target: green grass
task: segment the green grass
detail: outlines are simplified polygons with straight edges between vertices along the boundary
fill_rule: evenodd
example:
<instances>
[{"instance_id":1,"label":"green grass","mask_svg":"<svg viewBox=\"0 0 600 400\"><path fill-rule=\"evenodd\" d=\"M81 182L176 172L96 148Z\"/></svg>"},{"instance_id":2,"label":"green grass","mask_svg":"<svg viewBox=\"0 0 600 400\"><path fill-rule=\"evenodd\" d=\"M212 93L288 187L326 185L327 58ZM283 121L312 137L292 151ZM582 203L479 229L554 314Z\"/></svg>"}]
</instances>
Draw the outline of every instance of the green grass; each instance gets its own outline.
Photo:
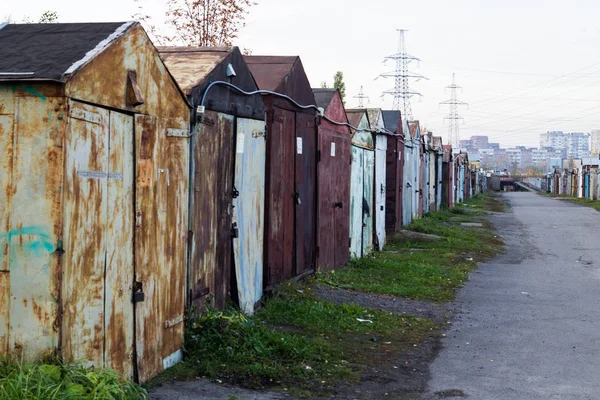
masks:
<instances>
[{"instance_id":1,"label":"green grass","mask_svg":"<svg viewBox=\"0 0 600 400\"><path fill-rule=\"evenodd\" d=\"M282 288L271 298L266 300L263 308L253 317L245 317L238 311L231 309L221 312L209 310L192 322L186 336L186 361L167 371L151 382L151 386L175 379L192 379L196 377L218 378L228 382L254 388L285 388L300 396L310 396L315 392L325 395L332 384L342 381L355 382L363 365L375 365L385 359L394 356L421 341L424 337L438 334L440 327L429 320L397 315L352 305L336 305L312 296L310 286L289 285Z\"/></svg>"},{"instance_id":2,"label":"green grass","mask_svg":"<svg viewBox=\"0 0 600 400\"><path fill-rule=\"evenodd\" d=\"M496 197L486 194L470 199L465 205L449 210L433 212L420 219L414 221L407 229L412 231L439 236L440 240L407 239L403 236L390 236L384 251L361 259L355 259L345 268L333 272L318 274L319 283L346 289L372 293L399 296L414 299L444 302L453 300L457 289L461 287L471 271L477 267L477 263L488 260L501 251L502 242L482 216L484 210L505 210L504 204ZM481 222L484 228L470 228L461 226L461 222Z\"/></svg>"},{"instance_id":3,"label":"green grass","mask_svg":"<svg viewBox=\"0 0 600 400\"><path fill-rule=\"evenodd\" d=\"M69 365L56 361L33 363L19 363L5 358L0 361L0 400L11 400L24 399L31 400L64 400L75 399L79 400L94 399L137 400L146 398L146 391L131 382L122 380L116 372L106 369L87 368L79 365Z\"/></svg>"}]
</instances>

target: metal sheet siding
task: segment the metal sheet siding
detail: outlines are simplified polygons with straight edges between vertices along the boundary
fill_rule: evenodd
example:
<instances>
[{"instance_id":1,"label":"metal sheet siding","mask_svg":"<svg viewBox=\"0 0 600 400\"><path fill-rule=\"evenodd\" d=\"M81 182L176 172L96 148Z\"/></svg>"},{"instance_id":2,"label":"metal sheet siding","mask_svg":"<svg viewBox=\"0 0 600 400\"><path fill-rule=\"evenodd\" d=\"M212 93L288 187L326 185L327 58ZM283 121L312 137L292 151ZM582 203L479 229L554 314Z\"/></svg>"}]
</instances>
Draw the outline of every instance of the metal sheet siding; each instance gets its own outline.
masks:
<instances>
[{"instance_id":1,"label":"metal sheet siding","mask_svg":"<svg viewBox=\"0 0 600 400\"><path fill-rule=\"evenodd\" d=\"M234 187L239 193L238 197L233 199L233 222L237 227L240 236L233 239L234 262L239 302L241 310L248 314L252 314L256 303L261 299L263 290L264 222L266 141L264 121L238 118L237 122Z\"/></svg>"},{"instance_id":2,"label":"metal sheet siding","mask_svg":"<svg viewBox=\"0 0 600 400\"><path fill-rule=\"evenodd\" d=\"M131 299L133 289L132 280L134 276L134 225L135 215L133 207L134 201L134 116L110 111L110 120L107 195L107 212L106 233L105 296L104 300L105 308L104 328L105 336L105 364L127 378L133 378L134 340L134 309Z\"/></svg>"},{"instance_id":3,"label":"metal sheet siding","mask_svg":"<svg viewBox=\"0 0 600 400\"><path fill-rule=\"evenodd\" d=\"M295 226L294 222L295 214L295 169L296 139L295 130L296 124L294 112L275 108L269 112L267 119L273 119L267 130L266 193L266 201L265 218L266 225L265 238L265 272L263 277L266 285L276 284L289 279L293 276L295 258L294 243Z\"/></svg>"},{"instance_id":4,"label":"metal sheet siding","mask_svg":"<svg viewBox=\"0 0 600 400\"><path fill-rule=\"evenodd\" d=\"M320 161L318 165L318 245L319 251L318 268L325 271L337 268L346 264L349 258L349 242L350 232L349 228L351 155L350 135L348 131L335 131L331 124L327 125L323 124L319 129L319 143Z\"/></svg>"},{"instance_id":5,"label":"metal sheet siding","mask_svg":"<svg viewBox=\"0 0 600 400\"><path fill-rule=\"evenodd\" d=\"M315 270L316 252L316 184L317 150L315 116L310 114L296 113L296 148L295 171L295 195L297 200L295 207L295 224L296 230L295 234L296 258L294 274L296 276Z\"/></svg>"},{"instance_id":6,"label":"metal sheet siding","mask_svg":"<svg viewBox=\"0 0 600 400\"><path fill-rule=\"evenodd\" d=\"M57 117L63 112L64 98L50 97L53 88L46 90L39 85L3 86L0 97L0 113L15 113L11 116L1 116L0 145L4 149L0 170L2 184L0 202L3 210L0 214L0 250L0 266L4 291L1 296L6 307L0 320L4 320L0 342L7 344L7 350L28 362L52 352L59 342L58 327L59 267L56 251L61 233L60 215L62 168L62 151L60 147L65 123Z\"/></svg>"},{"instance_id":7,"label":"metal sheet siding","mask_svg":"<svg viewBox=\"0 0 600 400\"><path fill-rule=\"evenodd\" d=\"M104 281L107 239L104 228L106 224L108 208L106 179L100 177L108 171L109 139L110 114L108 110L80 103L69 102L70 115L80 115L85 112L96 117L95 122L70 117L68 133L65 142L65 212L63 282L63 315L62 348L66 360L76 360L83 359L91 365L104 366Z\"/></svg>"},{"instance_id":8,"label":"metal sheet siding","mask_svg":"<svg viewBox=\"0 0 600 400\"><path fill-rule=\"evenodd\" d=\"M362 247L363 255L367 255L373 251L374 243L373 237L374 229L374 205L375 161L375 151L363 150L364 164L363 162L364 170L363 169L364 177L364 198L366 203L366 207L363 211L363 234Z\"/></svg>"},{"instance_id":9,"label":"metal sheet siding","mask_svg":"<svg viewBox=\"0 0 600 400\"><path fill-rule=\"evenodd\" d=\"M192 138L192 164L190 228L192 235L189 269L189 287L191 291L191 303L197 307L204 307L208 302L218 308L224 307L230 291L231 247L231 197L232 193L234 117L226 114L207 111L202 124L198 127L197 132Z\"/></svg>"},{"instance_id":10,"label":"metal sheet siding","mask_svg":"<svg viewBox=\"0 0 600 400\"><path fill-rule=\"evenodd\" d=\"M377 240L376 244L379 251L383 250L386 240L386 186L387 182L386 173L387 147L387 135L376 135L375 164L374 172L375 174L374 190L375 202L374 212L375 220L375 236Z\"/></svg>"},{"instance_id":11,"label":"metal sheet siding","mask_svg":"<svg viewBox=\"0 0 600 400\"><path fill-rule=\"evenodd\" d=\"M365 180L364 167L364 150L352 145L351 185L350 214L350 235L351 241L350 252L352 257L361 257L363 254L363 205Z\"/></svg>"},{"instance_id":12,"label":"metal sheet siding","mask_svg":"<svg viewBox=\"0 0 600 400\"><path fill-rule=\"evenodd\" d=\"M183 316L185 304L185 268L187 259L189 171L189 142L187 138L167 137L168 129L188 130L189 120L166 119L137 114L135 121L136 135L136 194L135 281L141 283L145 297L144 301L135 304L135 318L137 365L139 380L143 382L158 374L166 367L165 360L180 350L183 344Z\"/></svg>"},{"instance_id":13,"label":"metal sheet siding","mask_svg":"<svg viewBox=\"0 0 600 400\"><path fill-rule=\"evenodd\" d=\"M403 143L400 139L400 137L388 136L387 141L386 170L386 232L392 233L402 228L403 191L403 175L404 153L404 147Z\"/></svg>"}]
</instances>

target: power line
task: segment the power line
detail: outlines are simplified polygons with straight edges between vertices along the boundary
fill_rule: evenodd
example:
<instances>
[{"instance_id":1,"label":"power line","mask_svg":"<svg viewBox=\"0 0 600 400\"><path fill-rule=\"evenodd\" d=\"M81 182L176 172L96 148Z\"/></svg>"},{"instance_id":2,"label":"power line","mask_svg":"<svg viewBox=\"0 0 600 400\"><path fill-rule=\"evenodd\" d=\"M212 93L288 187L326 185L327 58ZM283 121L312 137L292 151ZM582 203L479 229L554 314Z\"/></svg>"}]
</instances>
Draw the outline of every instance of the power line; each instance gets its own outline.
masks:
<instances>
[{"instance_id":1,"label":"power line","mask_svg":"<svg viewBox=\"0 0 600 400\"><path fill-rule=\"evenodd\" d=\"M409 85L409 79L428 79L423 76L409 72L408 67L409 63L413 61L420 61L419 59L411 55L406 52L405 34L406 30L398 29L399 37L398 50L396 54L385 57L384 62L390 60L395 60L396 68L394 72L384 73L379 76L385 78L394 78L395 82L394 88L383 92L382 95L391 94L394 99L392 108L395 110L400 110L402 106L403 116L409 121L413 119L410 102L410 98L414 96L422 96L422 93L411 91Z\"/></svg>"},{"instance_id":2,"label":"power line","mask_svg":"<svg viewBox=\"0 0 600 400\"><path fill-rule=\"evenodd\" d=\"M450 109L449 114L444 119L449 121L449 132L448 130L449 143L455 148L459 149L460 137L459 128L460 120L464 119L458 115L459 106L467 105L469 104L457 98L457 89L463 89L455 83L455 75L453 72L452 84L445 88L450 89L451 97L450 99L440 103L440 105L448 105Z\"/></svg>"}]
</instances>

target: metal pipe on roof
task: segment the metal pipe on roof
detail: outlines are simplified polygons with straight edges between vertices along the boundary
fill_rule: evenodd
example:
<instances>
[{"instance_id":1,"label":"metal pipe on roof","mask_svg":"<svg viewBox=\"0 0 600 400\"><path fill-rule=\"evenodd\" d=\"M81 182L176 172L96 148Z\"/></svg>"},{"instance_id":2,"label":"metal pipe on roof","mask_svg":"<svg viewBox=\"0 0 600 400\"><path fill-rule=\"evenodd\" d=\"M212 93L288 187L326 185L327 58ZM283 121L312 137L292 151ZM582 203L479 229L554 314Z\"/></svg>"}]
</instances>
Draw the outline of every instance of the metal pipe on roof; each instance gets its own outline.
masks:
<instances>
[{"instance_id":1,"label":"metal pipe on roof","mask_svg":"<svg viewBox=\"0 0 600 400\"><path fill-rule=\"evenodd\" d=\"M3 75L10 76L26 76L33 75L36 73L34 72L0 72L0 76L5 76ZM1 30L1 26L0 28Z\"/></svg>"}]
</instances>

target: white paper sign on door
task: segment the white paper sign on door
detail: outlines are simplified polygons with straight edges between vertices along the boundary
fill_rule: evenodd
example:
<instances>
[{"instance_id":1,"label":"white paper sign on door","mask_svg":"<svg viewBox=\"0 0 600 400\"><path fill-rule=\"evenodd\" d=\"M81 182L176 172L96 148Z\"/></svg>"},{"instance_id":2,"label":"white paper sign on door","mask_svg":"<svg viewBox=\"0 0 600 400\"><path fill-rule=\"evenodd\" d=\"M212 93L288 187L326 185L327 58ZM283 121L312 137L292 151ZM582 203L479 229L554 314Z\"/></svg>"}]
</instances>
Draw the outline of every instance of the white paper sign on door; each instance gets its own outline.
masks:
<instances>
[{"instance_id":1,"label":"white paper sign on door","mask_svg":"<svg viewBox=\"0 0 600 400\"><path fill-rule=\"evenodd\" d=\"M244 153L245 141L245 134L241 133L238 133L237 136L236 151L238 154L242 154Z\"/></svg>"},{"instance_id":2,"label":"white paper sign on door","mask_svg":"<svg viewBox=\"0 0 600 400\"><path fill-rule=\"evenodd\" d=\"M336 151L335 143L333 141L331 144L331 157L335 157Z\"/></svg>"},{"instance_id":3,"label":"white paper sign on door","mask_svg":"<svg viewBox=\"0 0 600 400\"><path fill-rule=\"evenodd\" d=\"M301 137L297 137L297 154L302 154L303 148L302 142L302 138Z\"/></svg>"}]
</instances>

